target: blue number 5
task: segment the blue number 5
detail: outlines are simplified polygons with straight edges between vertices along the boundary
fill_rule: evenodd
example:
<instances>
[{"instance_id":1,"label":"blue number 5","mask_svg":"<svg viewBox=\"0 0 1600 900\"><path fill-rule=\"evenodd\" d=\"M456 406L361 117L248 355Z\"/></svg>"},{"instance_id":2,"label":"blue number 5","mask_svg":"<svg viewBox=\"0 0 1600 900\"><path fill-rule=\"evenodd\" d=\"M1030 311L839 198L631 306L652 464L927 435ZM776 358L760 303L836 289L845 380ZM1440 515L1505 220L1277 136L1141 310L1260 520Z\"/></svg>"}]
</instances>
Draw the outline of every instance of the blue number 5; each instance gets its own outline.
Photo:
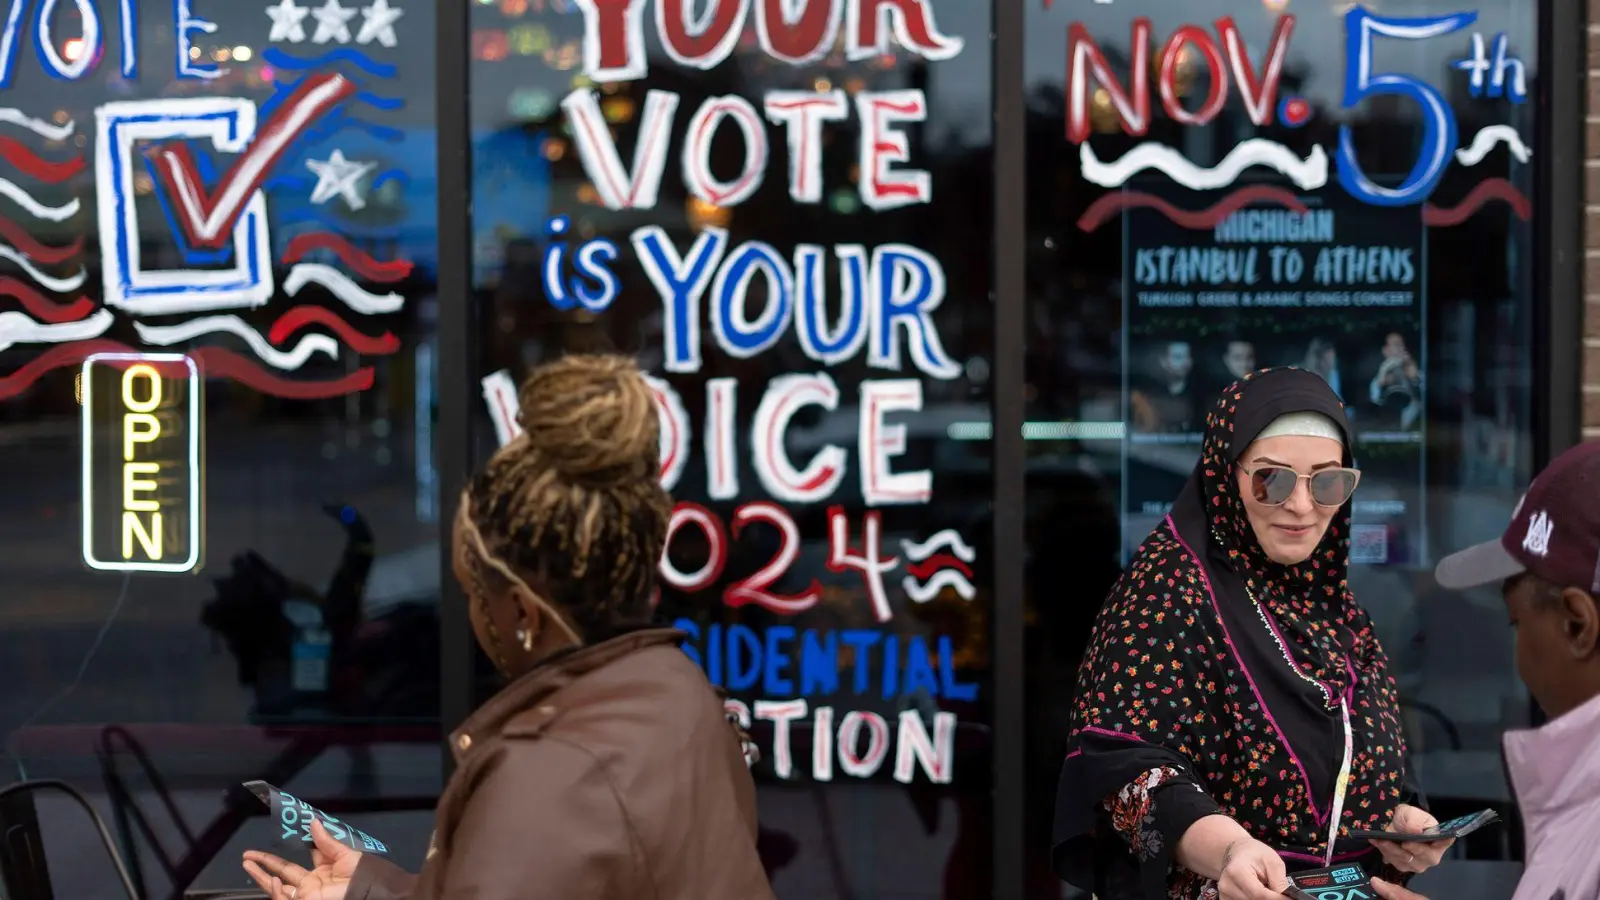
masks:
<instances>
[{"instance_id":1,"label":"blue number 5","mask_svg":"<svg viewBox=\"0 0 1600 900\"><path fill-rule=\"evenodd\" d=\"M1440 17L1385 17L1372 14L1360 5L1350 9L1345 18L1346 69L1342 105L1347 110L1369 97L1387 95L1407 97L1422 105L1423 137L1418 159L1406 180L1399 188L1384 188L1372 182L1359 167L1349 124L1340 127L1337 163L1339 182L1347 192L1365 203L1382 206L1402 206L1421 201L1430 194L1458 146L1458 128L1452 109L1437 90L1413 76L1372 73L1373 39L1375 35L1410 40L1421 40L1457 31L1475 22L1478 13L1466 12Z\"/></svg>"}]
</instances>

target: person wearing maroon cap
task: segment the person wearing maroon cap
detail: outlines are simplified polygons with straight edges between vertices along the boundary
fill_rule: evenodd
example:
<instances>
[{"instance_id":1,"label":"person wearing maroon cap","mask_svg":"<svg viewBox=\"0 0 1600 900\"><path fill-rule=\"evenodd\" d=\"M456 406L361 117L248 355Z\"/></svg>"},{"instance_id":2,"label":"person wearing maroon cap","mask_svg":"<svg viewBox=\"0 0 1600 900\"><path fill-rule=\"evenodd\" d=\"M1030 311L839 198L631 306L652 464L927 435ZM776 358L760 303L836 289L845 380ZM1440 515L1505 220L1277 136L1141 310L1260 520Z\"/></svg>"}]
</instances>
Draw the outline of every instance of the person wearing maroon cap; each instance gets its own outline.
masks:
<instances>
[{"instance_id":1,"label":"person wearing maroon cap","mask_svg":"<svg viewBox=\"0 0 1600 900\"><path fill-rule=\"evenodd\" d=\"M1513 900L1583 900L1600 897L1600 854L1594 853L1600 828L1600 681L1600 473L1600 442L1589 442L1563 452L1533 481L1502 537L1447 557L1436 567L1436 579L1447 589L1465 589L1499 581L1516 637L1518 673L1551 721L1539 728L1509 732L1503 739L1507 770L1526 825L1526 867ZM1373 887L1387 900L1423 900L1419 894L1376 880Z\"/></svg>"}]
</instances>

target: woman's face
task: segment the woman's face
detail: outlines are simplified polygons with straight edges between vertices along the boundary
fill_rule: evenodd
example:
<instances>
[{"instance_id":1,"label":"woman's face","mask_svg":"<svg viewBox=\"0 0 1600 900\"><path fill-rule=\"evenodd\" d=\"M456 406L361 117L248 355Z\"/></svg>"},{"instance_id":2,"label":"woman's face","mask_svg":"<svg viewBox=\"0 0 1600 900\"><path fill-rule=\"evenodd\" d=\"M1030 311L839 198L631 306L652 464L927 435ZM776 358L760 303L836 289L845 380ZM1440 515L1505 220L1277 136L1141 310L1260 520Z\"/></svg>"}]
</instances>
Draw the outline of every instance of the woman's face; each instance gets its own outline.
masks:
<instances>
[{"instance_id":1,"label":"woman's face","mask_svg":"<svg viewBox=\"0 0 1600 900\"><path fill-rule=\"evenodd\" d=\"M1237 463L1237 487L1251 526L1262 548L1272 561L1286 565L1295 565L1309 558L1320 542L1338 508L1317 505L1312 499L1308 477L1321 469L1342 467L1343 448L1339 442L1329 438L1301 436L1278 436L1257 440L1247 447ZM1252 473L1264 466L1286 467L1301 475L1289 499L1280 505L1269 505L1258 498L1252 487Z\"/></svg>"}]
</instances>

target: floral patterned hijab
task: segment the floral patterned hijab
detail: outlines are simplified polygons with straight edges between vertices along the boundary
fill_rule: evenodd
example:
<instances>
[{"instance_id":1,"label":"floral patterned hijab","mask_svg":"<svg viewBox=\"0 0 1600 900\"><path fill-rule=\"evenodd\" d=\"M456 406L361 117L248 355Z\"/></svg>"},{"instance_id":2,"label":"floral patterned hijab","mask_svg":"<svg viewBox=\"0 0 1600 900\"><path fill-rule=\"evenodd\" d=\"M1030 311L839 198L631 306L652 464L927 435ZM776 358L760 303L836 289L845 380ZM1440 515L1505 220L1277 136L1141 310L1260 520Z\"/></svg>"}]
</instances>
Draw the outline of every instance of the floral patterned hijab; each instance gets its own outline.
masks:
<instances>
[{"instance_id":1,"label":"floral patterned hijab","mask_svg":"<svg viewBox=\"0 0 1600 900\"><path fill-rule=\"evenodd\" d=\"M1059 875L1102 896L1201 897L1207 885L1174 863L1171 852L1183 830L1201 816L1222 812L1280 852L1293 869L1325 864L1336 793L1342 810L1337 829L1382 828L1403 798L1404 749L1397 692L1371 621L1350 592L1347 577L1351 503L1339 509L1311 558L1291 567L1269 561L1254 533L1237 490L1237 459L1267 425L1288 412L1325 414L1349 434L1344 409L1324 380L1305 370L1282 368L1255 373L1225 390L1208 416L1201 457L1167 518L1144 541L1103 607L1082 666L1058 803L1054 858ZM1371 848L1345 839L1331 848L1335 858L1358 857ZM1351 751L1345 753L1347 711Z\"/></svg>"},{"instance_id":2,"label":"floral patterned hijab","mask_svg":"<svg viewBox=\"0 0 1600 900\"><path fill-rule=\"evenodd\" d=\"M1219 588L1270 614L1262 620L1292 655L1296 667L1321 687L1323 705L1331 709L1347 694L1357 673L1386 678L1381 652L1364 610L1355 601L1347 582L1352 502L1339 508L1313 555L1299 565L1285 566L1269 560L1250 524L1237 488L1239 458L1256 436L1284 413L1315 412L1328 417L1345 431L1345 464L1350 464L1348 420L1342 404L1318 375L1288 367L1254 373L1226 391L1208 417L1201 460L1174 506L1172 518L1181 539L1191 547L1208 549L1206 567L1213 590Z\"/></svg>"}]
</instances>

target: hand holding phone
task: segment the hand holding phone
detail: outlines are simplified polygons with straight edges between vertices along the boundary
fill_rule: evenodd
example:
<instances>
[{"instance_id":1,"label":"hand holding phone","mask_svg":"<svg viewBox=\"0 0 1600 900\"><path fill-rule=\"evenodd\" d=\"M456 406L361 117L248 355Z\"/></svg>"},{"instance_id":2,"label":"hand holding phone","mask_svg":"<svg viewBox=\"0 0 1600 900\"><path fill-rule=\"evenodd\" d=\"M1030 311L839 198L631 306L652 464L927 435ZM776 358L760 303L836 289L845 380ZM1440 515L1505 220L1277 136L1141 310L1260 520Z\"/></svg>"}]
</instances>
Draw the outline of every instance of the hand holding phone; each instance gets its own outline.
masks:
<instances>
[{"instance_id":1,"label":"hand holding phone","mask_svg":"<svg viewBox=\"0 0 1600 900\"><path fill-rule=\"evenodd\" d=\"M1490 808L1472 814L1463 816L1441 823L1419 832L1352 830L1349 836L1356 839L1398 842L1422 842L1427 843L1458 839L1481 828L1499 821L1497 813Z\"/></svg>"}]
</instances>

